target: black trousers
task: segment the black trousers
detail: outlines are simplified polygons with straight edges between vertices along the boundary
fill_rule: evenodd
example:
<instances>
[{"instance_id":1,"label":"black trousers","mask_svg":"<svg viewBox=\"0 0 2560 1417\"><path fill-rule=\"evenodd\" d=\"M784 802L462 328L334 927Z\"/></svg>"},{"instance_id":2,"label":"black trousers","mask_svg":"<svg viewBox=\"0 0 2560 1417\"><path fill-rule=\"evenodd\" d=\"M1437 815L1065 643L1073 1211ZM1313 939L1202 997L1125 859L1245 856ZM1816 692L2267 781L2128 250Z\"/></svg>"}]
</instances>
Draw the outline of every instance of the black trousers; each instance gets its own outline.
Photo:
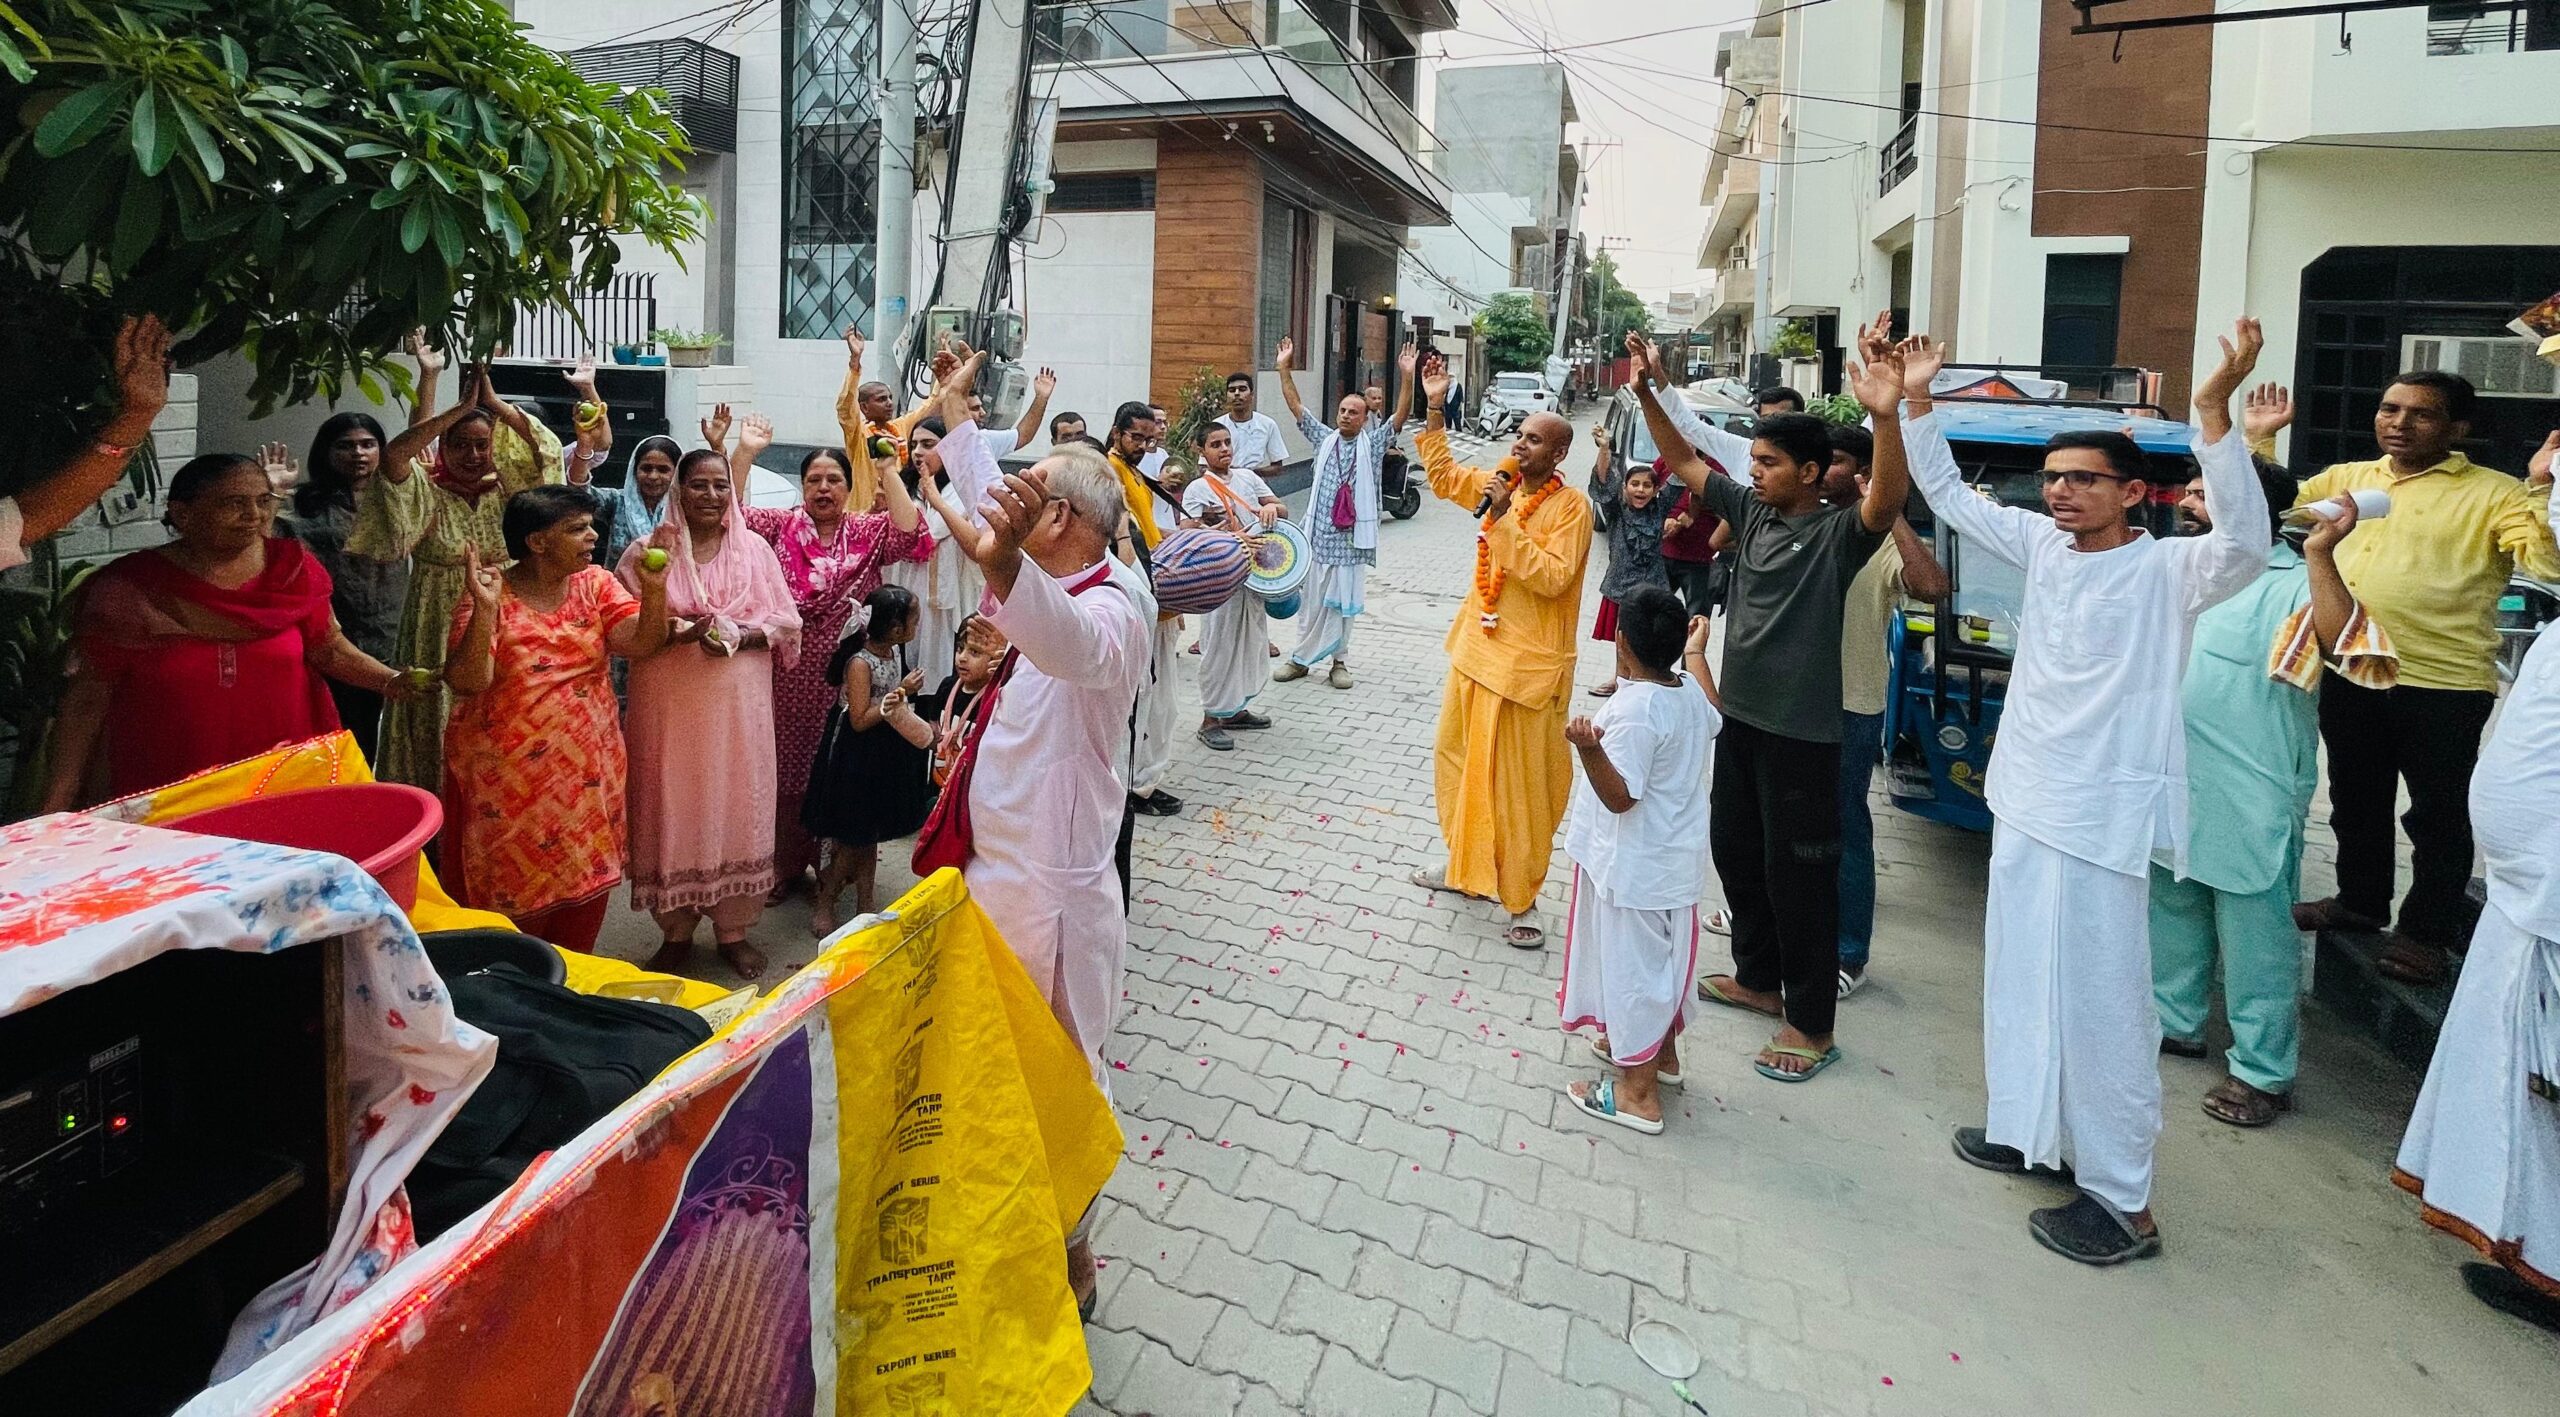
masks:
<instances>
[{"instance_id":1,"label":"black trousers","mask_svg":"<svg viewBox=\"0 0 2560 1417\"><path fill-rule=\"evenodd\" d=\"M1840 745L1785 737L1727 718L1716 746L1711 792L1710 850L1727 895L1736 979L1747 989L1782 992L1787 1020L1807 1036L1818 1038L1831 1034L1837 1005L1840 837L1838 790Z\"/></svg>"},{"instance_id":2,"label":"black trousers","mask_svg":"<svg viewBox=\"0 0 2560 1417\"><path fill-rule=\"evenodd\" d=\"M331 680L327 685L343 727L350 733L369 764L378 763L376 751L378 727L384 701L379 693Z\"/></svg>"},{"instance_id":3,"label":"black trousers","mask_svg":"<svg viewBox=\"0 0 2560 1417\"><path fill-rule=\"evenodd\" d=\"M2374 919L2389 920L2396 883L2396 846L2393 822L2400 782L2406 781L2411 806L2402 820L2412 844L2413 879L2398 916L2398 929L2415 940L2458 948L2466 943L2477 912L2466 895L2475 851L2466 798L2481 739L2496 700L2492 692L2404 687L2363 689L2330 672L2322 681L2318 720L2328 756L2340 899L2345 908Z\"/></svg>"},{"instance_id":4,"label":"black trousers","mask_svg":"<svg viewBox=\"0 0 2560 1417\"><path fill-rule=\"evenodd\" d=\"M1690 562L1666 558L1665 563L1673 589L1691 616L1716 614L1723 597L1723 577L1717 562Z\"/></svg>"},{"instance_id":5,"label":"black trousers","mask_svg":"<svg viewBox=\"0 0 2560 1417\"><path fill-rule=\"evenodd\" d=\"M1125 804L1123 820L1118 833L1114 855L1116 872L1122 889L1125 915L1132 907L1132 877L1135 810Z\"/></svg>"}]
</instances>

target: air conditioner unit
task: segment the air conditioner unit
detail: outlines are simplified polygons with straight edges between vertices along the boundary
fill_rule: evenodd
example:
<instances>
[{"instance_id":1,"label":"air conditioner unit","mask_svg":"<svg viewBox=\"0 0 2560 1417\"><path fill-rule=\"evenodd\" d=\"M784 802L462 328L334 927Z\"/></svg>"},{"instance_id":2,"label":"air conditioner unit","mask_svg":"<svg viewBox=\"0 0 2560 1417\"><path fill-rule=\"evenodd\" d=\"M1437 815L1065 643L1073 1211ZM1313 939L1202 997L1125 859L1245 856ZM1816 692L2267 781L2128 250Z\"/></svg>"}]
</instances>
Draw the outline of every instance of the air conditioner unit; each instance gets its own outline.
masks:
<instances>
[{"instance_id":1,"label":"air conditioner unit","mask_svg":"<svg viewBox=\"0 0 2560 1417\"><path fill-rule=\"evenodd\" d=\"M1728 249L1727 258L1728 264L1748 267L1750 260L1750 249L1747 244L1737 243Z\"/></svg>"}]
</instances>

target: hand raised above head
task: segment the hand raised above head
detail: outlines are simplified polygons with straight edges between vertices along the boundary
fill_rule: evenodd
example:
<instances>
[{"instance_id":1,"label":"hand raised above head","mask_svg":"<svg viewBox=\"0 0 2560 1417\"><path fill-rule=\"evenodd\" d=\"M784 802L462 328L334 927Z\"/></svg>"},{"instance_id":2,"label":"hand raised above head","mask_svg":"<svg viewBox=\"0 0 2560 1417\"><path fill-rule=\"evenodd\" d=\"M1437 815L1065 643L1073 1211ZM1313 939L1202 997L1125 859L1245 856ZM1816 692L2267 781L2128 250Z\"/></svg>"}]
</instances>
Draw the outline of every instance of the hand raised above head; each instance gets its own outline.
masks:
<instances>
[{"instance_id":1,"label":"hand raised above head","mask_svg":"<svg viewBox=\"0 0 2560 1417\"><path fill-rule=\"evenodd\" d=\"M1933 378L1945 367L1950 351L1950 346L1925 334L1913 334L1895 346L1903 367L1903 385L1906 398L1924 401L1930 399Z\"/></svg>"}]
</instances>

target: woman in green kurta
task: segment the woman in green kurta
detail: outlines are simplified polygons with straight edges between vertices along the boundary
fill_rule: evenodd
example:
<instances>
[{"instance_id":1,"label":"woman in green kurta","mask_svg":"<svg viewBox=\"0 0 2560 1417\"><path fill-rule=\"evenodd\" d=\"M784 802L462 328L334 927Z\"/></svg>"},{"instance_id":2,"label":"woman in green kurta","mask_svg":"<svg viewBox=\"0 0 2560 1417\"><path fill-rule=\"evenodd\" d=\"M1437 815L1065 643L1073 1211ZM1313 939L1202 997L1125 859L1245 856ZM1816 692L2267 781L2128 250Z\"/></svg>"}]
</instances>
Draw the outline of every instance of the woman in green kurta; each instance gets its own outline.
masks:
<instances>
[{"instance_id":1,"label":"woman in green kurta","mask_svg":"<svg viewBox=\"0 0 2560 1417\"><path fill-rule=\"evenodd\" d=\"M475 547L484 567L508 564L500 522L507 497L527 487L563 481L562 447L553 432L495 395L484 369L465 376L463 401L439 414L421 413L386 449L380 475L368 481L359 497L357 526L348 541L348 553L387 560L409 557L414 564L394 658L436 674L432 685L411 699L385 707L377 777L442 791L442 734L451 709L451 695L441 676L450 629L467 589L462 561L466 547Z\"/></svg>"}]
</instances>

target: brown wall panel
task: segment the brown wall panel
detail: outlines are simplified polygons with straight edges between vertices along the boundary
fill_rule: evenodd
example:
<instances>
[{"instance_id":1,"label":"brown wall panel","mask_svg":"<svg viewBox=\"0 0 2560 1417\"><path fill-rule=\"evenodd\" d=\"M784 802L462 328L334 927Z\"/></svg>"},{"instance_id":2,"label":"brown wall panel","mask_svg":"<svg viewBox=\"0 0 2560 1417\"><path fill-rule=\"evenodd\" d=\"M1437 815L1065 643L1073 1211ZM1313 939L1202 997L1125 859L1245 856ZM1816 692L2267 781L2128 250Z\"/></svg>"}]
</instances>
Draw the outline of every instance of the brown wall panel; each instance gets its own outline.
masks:
<instances>
[{"instance_id":1,"label":"brown wall panel","mask_svg":"<svg viewBox=\"0 0 2560 1417\"><path fill-rule=\"evenodd\" d=\"M1203 363L1221 370L1255 367L1253 350L1262 204L1262 175L1252 153L1233 143L1203 147L1175 137L1159 145L1155 234L1155 315L1152 338L1151 398L1165 405Z\"/></svg>"}]
</instances>

